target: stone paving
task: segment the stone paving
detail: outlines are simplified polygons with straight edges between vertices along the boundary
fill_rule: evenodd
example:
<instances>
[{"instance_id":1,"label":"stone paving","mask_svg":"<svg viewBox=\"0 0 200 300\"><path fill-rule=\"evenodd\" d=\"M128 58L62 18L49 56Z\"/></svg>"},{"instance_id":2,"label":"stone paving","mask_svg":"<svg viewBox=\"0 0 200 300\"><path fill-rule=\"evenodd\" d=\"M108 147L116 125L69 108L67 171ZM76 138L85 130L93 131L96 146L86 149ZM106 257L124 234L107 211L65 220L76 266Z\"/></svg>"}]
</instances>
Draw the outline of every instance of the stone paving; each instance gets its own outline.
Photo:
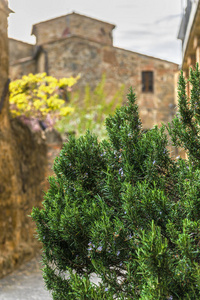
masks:
<instances>
[{"instance_id":1,"label":"stone paving","mask_svg":"<svg viewBox=\"0 0 200 300\"><path fill-rule=\"evenodd\" d=\"M29 262L25 264L11 274L7 276L0 280L0 300L52 300L50 293L45 289L43 280L42 276L41 265L40 261L42 257L38 256Z\"/></svg>"},{"instance_id":2,"label":"stone paving","mask_svg":"<svg viewBox=\"0 0 200 300\"><path fill-rule=\"evenodd\" d=\"M39 255L30 261L21 266L20 268L9 275L0 280L0 300L52 300L51 294L45 289L41 268L41 256ZM91 277L91 282L98 284L100 281L94 273Z\"/></svg>"}]
</instances>

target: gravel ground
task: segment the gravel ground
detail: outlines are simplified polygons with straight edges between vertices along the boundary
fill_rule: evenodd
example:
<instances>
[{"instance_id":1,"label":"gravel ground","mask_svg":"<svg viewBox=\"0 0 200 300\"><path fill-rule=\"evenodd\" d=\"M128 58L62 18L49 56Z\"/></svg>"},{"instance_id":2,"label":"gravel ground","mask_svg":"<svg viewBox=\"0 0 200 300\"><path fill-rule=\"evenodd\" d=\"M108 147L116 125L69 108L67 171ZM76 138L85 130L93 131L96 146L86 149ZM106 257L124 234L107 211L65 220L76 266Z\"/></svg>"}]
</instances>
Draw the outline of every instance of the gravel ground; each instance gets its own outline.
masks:
<instances>
[{"instance_id":1,"label":"gravel ground","mask_svg":"<svg viewBox=\"0 0 200 300\"><path fill-rule=\"evenodd\" d=\"M38 256L29 262L25 264L11 274L7 276L0 280L0 300L52 300L50 293L45 289L43 280L42 275L41 266L40 262L41 258L42 257Z\"/></svg>"}]
</instances>

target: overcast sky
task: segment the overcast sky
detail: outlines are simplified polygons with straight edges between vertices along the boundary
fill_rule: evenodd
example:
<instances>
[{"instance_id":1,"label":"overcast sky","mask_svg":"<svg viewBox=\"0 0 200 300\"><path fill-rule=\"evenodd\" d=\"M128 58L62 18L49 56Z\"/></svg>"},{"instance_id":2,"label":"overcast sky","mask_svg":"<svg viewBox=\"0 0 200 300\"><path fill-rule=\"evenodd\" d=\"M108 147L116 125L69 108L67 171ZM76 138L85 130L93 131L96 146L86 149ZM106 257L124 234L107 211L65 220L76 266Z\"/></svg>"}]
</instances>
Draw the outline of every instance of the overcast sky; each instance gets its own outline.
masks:
<instances>
[{"instance_id":1,"label":"overcast sky","mask_svg":"<svg viewBox=\"0 0 200 300\"><path fill-rule=\"evenodd\" d=\"M9 20L9 37L15 38L27 42L32 43L36 42L31 34L31 29L33 24L49 19L70 13L74 11L97 19L117 25L113 32L114 40L114 46L157 57L178 63L181 63L181 42L177 40L177 36L180 24L184 4L186 0L100 0L102 1L93 0L9 0L9 6L15 13L10 15Z\"/></svg>"}]
</instances>

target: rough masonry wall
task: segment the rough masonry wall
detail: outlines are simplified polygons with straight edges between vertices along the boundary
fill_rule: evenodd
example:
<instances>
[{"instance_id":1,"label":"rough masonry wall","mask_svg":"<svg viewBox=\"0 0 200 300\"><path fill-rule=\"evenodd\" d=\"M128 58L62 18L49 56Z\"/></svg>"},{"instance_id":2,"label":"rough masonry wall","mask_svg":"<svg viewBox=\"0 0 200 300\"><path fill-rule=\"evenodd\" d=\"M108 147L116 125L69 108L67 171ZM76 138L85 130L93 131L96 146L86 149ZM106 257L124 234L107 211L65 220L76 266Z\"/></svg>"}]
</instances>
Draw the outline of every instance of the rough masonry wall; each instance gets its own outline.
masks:
<instances>
[{"instance_id":1,"label":"rough masonry wall","mask_svg":"<svg viewBox=\"0 0 200 300\"><path fill-rule=\"evenodd\" d=\"M33 33L36 37L36 44L41 45L45 43L50 42L67 37L71 35L75 35L89 39L104 44L112 45L113 41L112 36L112 31L115 26L111 24L94 19L81 15L74 13L63 16L36 24L33 27Z\"/></svg>"},{"instance_id":2,"label":"rough masonry wall","mask_svg":"<svg viewBox=\"0 0 200 300\"><path fill-rule=\"evenodd\" d=\"M36 62L33 58L27 57L29 58L20 59L14 63L10 64L9 69L9 77L12 79L10 80L22 79L20 78L24 75L28 75L29 73L36 74L34 73L38 72L36 66Z\"/></svg>"},{"instance_id":3,"label":"rough masonry wall","mask_svg":"<svg viewBox=\"0 0 200 300\"><path fill-rule=\"evenodd\" d=\"M110 95L114 95L116 91L122 84L126 84L126 93L131 85L134 88L137 96L140 113L143 123L144 128L150 128L154 125L170 121L174 112L175 101L174 98L174 75L177 70L178 65L162 60L136 53L90 41L77 37L70 38L61 40L47 44L43 46L48 53L48 58L49 74L58 78L72 76L76 76L80 73L82 76L79 82L78 87L83 89L89 83L93 88L98 84L104 72L106 75L106 88ZM154 71L154 93L142 93L142 71Z\"/></svg>"},{"instance_id":4,"label":"rough masonry wall","mask_svg":"<svg viewBox=\"0 0 200 300\"><path fill-rule=\"evenodd\" d=\"M31 44L25 43L24 42L9 38L8 45L9 43L9 77L13 80L21 78L24 75L26 75L30 73L35 73L36 71L36 64L34 59L33 58L35 47L35 46Z\"/></svg>"},{"instance_id":5,"label":"rough masonry wall","mask_svg":"<svg viewBox=\"0 0 200 300\"><path fill-rule=\"evenodd\" d=\"M7 32L7 16L6 5L4 1L2 0L0 0L0 97L1 97L5 85L8 78L8 51ZM0 100L1 102L1 98Z\"/></svg>"},{"instance_id":6,"label":"rough masonry wall","mask_svg":"<svg viewBox=\"0 0 200 300\"><path fill-rule=\"evenodd\" d=\"M12 64L21 59L28 58L32 58L34 51L34 45L22 42L23 41L14 40L16 39L9 38L9 64Z\"/></svg>"},{"instance_id":7,"label":"rough masonry wall","mask_svg":"<svg viewBox=\"0 0 200 300\"><path fill-rule=\"evenodd\" d=\"M30 217L29 218L33 206L40 207L43 195L42 191L44 179L46 175L46 146L44 141L39 134L33 134L28 127L16 119L11 121L10 126L6 129L0 131L0 175L1 179L0 188L0 270L0 277L4 276L23 262L33 257L40 247L39 243L35 237L35 225Z\"/></svg>"},{"instance_id":8,"label":"rough masonry wall","mask_svg":"<svg viewBox=\"0 0 200 300\"><path fill-rule=\"evenodd\" d=\"M42 199L42 183L46 174L46 146L42 137L32 133L28 127L16 120L11 121L9 117L8 104L8 91L4 88L8 78L8 51L7 28L7 23L8 9L3 0L0 0L0 277L4 276L22 262L33 256L36 250L40 247L33 234L35 231L35 227L32 221L28 216L33 206L39 206Z\"/></svg>"},{"instance_id":9,"label":"rough masonry wall","mask_svg":"<svg viewBox=\"0 0 200 300\"><path fill-rule=\"evenodd\" d=\"M74 13L37 24L33 26L33 33L37 38L37 44L42 44L35 60L28 58L21 59L10 67L10 74L12 79L18 78L25 74L39 72L45 72L58 78L72 76L77 76L80 72L81 76L77 87L83 89L88 83L93 88L99 83L104 73L106 74L106 88L111 98L116 92L122 84L125 84L127 93L130 86L134 87L137 97L141 116L144 128L150 128L156 124L166 123L171 120L174 113L175 101L175 82L174 77L179 65L159 59L118 48L112 46L112 31L114 25L90 18ZM152 71L154 74L154 93L146 93L142 92L142 71Z\"/></svg>"}]
</instances>

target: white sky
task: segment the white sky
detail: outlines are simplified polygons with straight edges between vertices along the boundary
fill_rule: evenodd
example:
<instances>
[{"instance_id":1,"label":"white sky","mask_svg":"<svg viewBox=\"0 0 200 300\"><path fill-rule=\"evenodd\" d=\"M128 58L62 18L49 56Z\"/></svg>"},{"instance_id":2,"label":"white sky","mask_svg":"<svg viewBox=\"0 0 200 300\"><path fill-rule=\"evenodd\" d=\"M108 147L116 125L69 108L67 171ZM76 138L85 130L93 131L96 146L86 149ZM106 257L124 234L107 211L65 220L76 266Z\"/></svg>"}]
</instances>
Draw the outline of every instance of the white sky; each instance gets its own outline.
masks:
<instances>
[{"instance_id":1,"label":"white sky","mask_svg":"<svg viewBox=\"0 0 200 300\"><path fill-rule=\"evenodd\" d=\"M186 0L97 0L35 0L9 0L9 6L15 13L10 15L9 20L9 37L15 38L26 42L35 43L34 37L30 35L31 31L32 25L39 22L72 12L73 11L117 25L113 32L114 38L114 46L157 57L178 63L181 63L181 42L177 40L177 36L181 20L182 7Z\"/></svg>"}]
</instances>

